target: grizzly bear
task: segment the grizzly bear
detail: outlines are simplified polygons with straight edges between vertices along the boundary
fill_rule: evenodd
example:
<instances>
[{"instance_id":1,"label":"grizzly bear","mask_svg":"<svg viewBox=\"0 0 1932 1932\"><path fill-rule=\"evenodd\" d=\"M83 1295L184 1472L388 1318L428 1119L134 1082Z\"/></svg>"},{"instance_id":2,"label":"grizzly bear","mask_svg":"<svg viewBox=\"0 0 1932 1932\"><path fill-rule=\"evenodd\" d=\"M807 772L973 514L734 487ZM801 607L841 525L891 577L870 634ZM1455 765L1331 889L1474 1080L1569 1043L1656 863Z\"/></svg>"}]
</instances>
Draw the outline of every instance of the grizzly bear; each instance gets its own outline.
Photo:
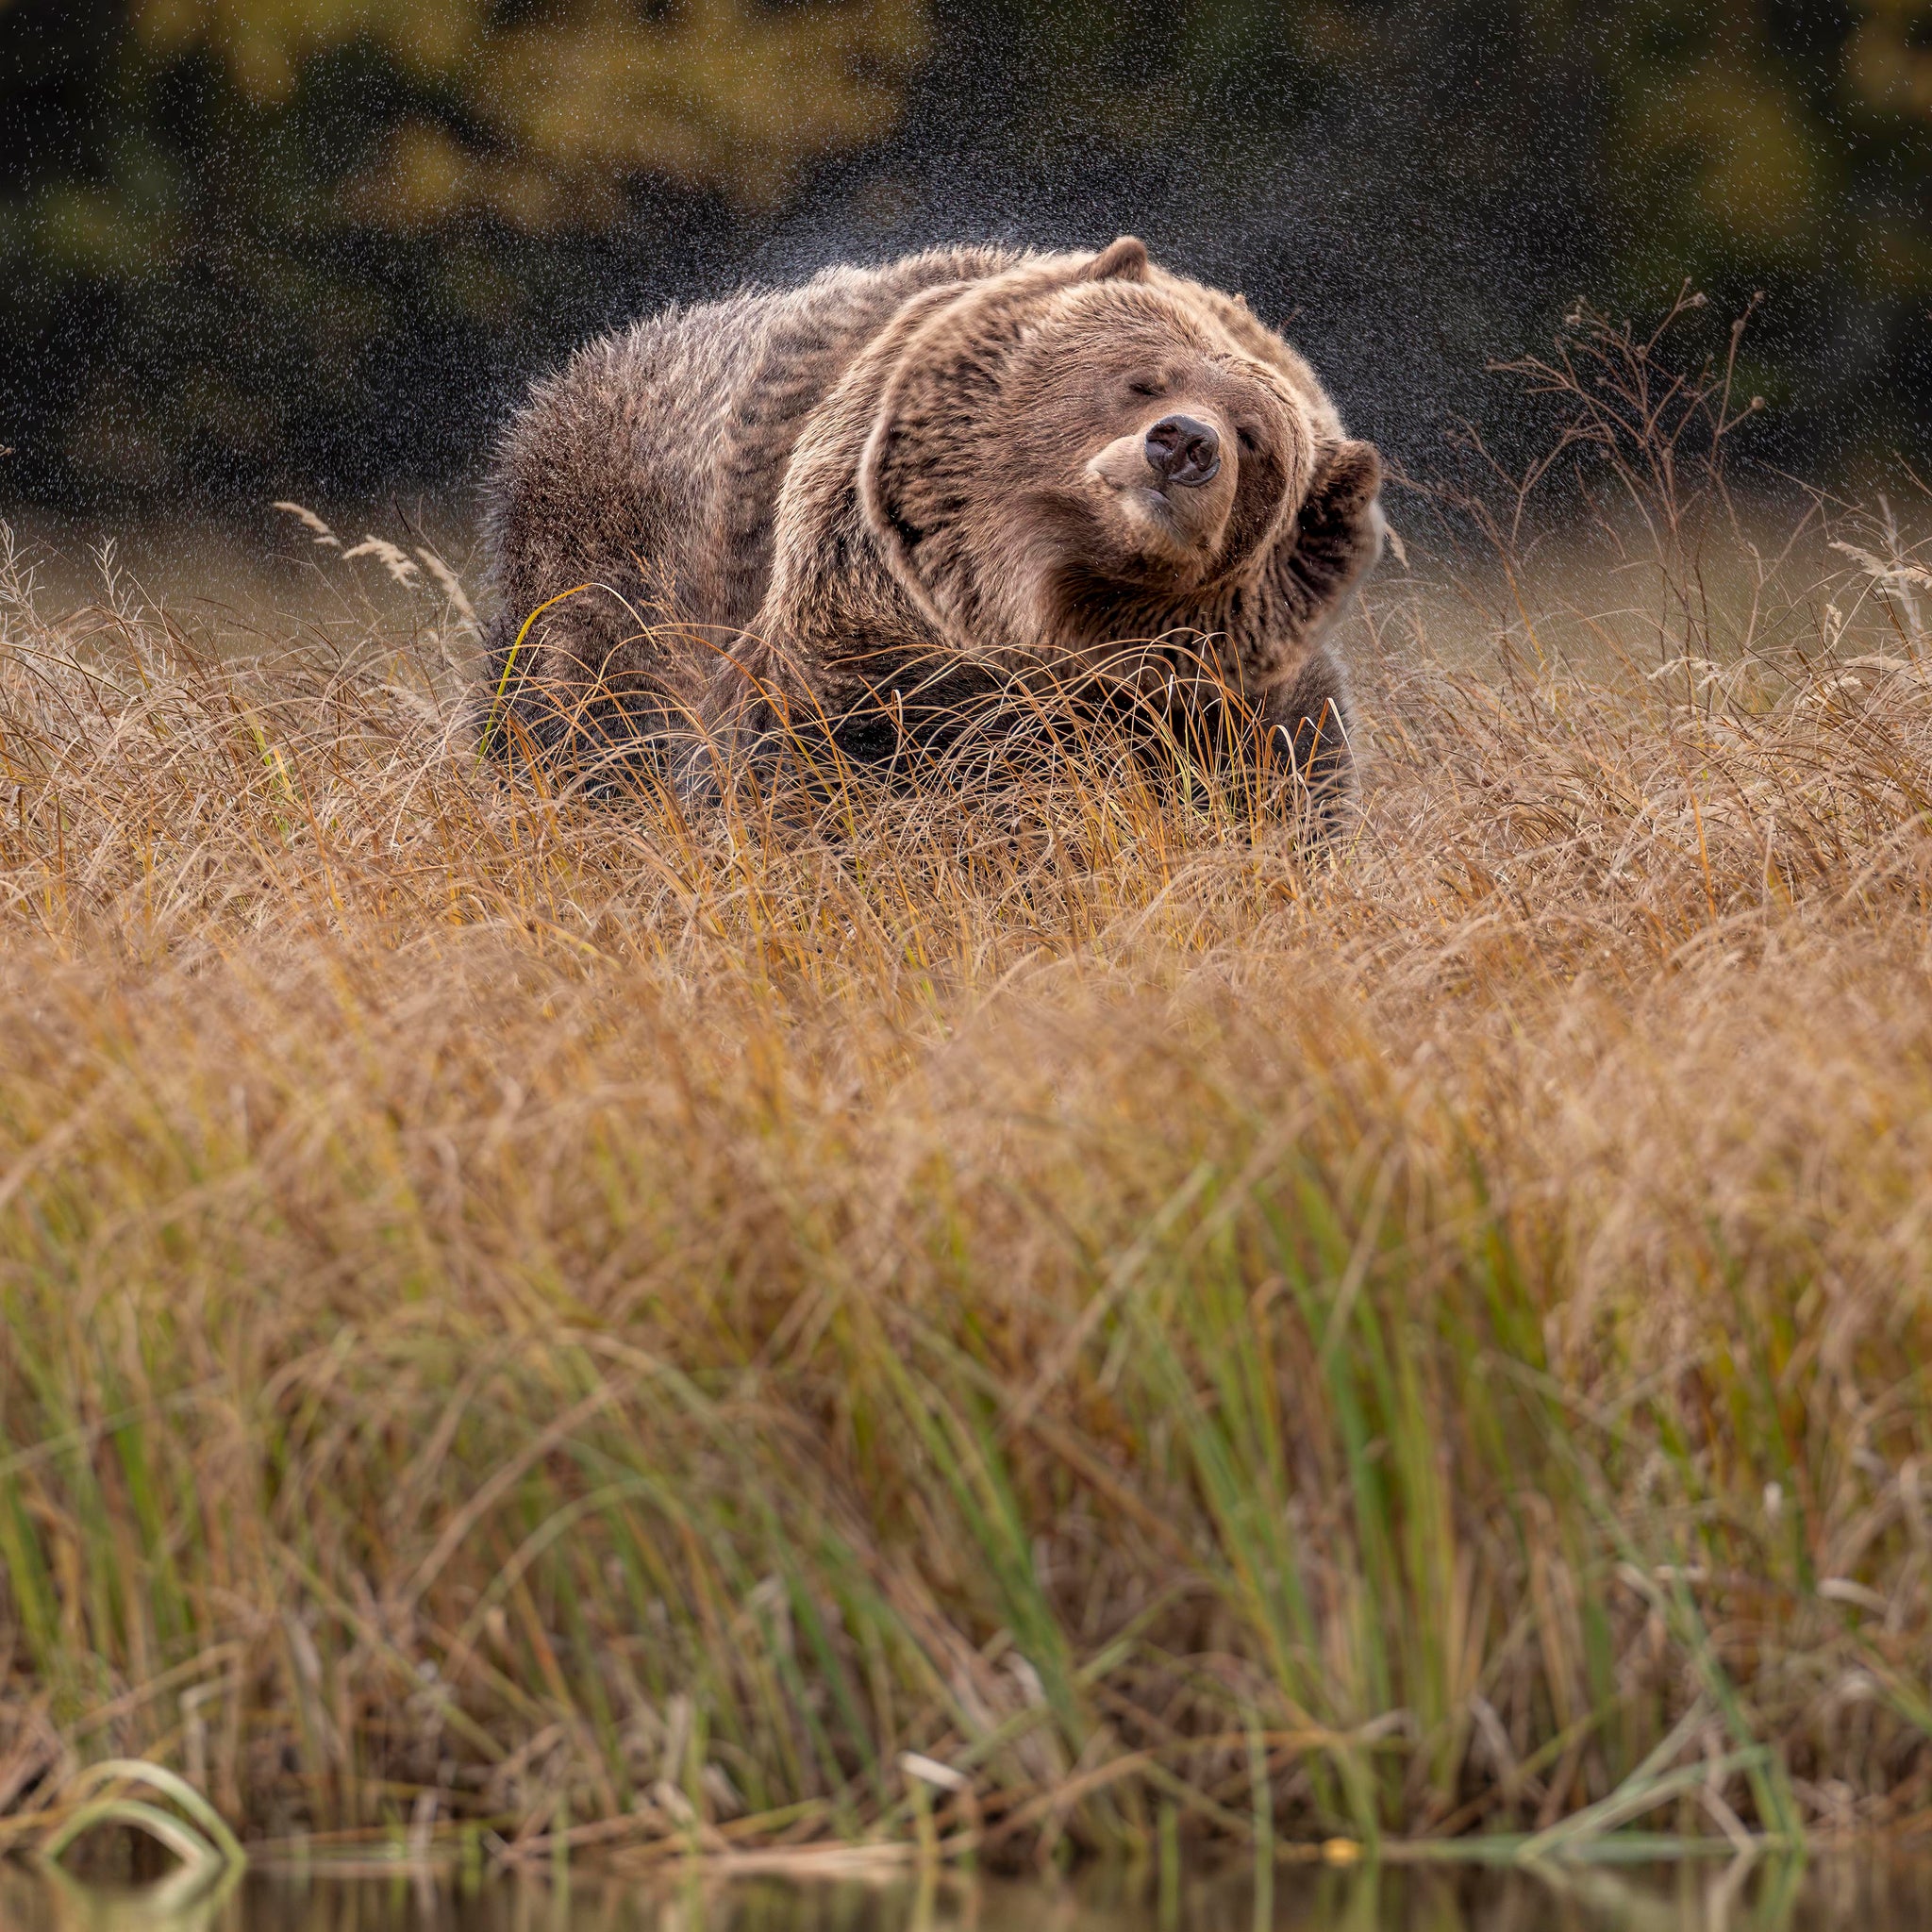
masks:
<instances>
[{"instance_id":1,"label":"grizzly bear","mask_svg":"<svg viewBox=\"0 0 1932 1932\"><path fill-rule=\"evenodd\" d=\"M1160 270L1125 236L1095 254L941 247L875 269L832 268L797 288L672 309L590 343L534 391L506 430L486 488L486 528L500 610L490 636L478 724L487 747L538 754L586 780L640 755L691 791L709 791L745 763L807 737L858 759L895 759L911 744L935 747L1040 705L988 706L989 696L1089 686L1120 694L1224 760L1240 757L1331 811L1355 787L1347 685L1325 638L1380 547L1379 461L1372 445L1346 438L1335 408L1306 361L1234 297Z\"/></svg>"}]
</instances>

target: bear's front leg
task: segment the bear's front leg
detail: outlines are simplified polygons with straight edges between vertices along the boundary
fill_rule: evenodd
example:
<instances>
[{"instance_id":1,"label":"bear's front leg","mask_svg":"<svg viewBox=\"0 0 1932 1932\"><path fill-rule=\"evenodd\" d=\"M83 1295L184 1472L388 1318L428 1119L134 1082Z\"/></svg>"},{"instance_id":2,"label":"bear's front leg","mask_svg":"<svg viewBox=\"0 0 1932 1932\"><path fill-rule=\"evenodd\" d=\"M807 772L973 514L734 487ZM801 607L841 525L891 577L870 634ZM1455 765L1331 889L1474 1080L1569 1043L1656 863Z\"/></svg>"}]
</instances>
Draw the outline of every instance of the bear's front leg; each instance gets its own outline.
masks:
<instances>
[{"instance_id":1,"label":"bear's front leg","mask_svg":"<svg viewBox=\"0 0 1932 1932\"><path fill-rule=\"evenodd\" d=\"M1316 650L1293 678L1265 693L1247 736L1247 749L1266 794L1277 800L1284 810L1303 816L1309 831L1323 837L1333 836L1350 816L1360 793L1353 738L1355 714L1341 664L1324 649Z\"/></svg>"},{"instance_id":2,"label":"bear's front leg","mask_svg":"<svg viewBox=\"0 0 1932 1932\"><path fill-rule=\"evenodd\" d=\"M689 804L702 808L718 805L747 775L768 782L788 746L812 732L820 709L791 649L755 630L741 635L713 661L701 705L700 728L675 776L678 789Z\"/></svg>"}]
</instances>

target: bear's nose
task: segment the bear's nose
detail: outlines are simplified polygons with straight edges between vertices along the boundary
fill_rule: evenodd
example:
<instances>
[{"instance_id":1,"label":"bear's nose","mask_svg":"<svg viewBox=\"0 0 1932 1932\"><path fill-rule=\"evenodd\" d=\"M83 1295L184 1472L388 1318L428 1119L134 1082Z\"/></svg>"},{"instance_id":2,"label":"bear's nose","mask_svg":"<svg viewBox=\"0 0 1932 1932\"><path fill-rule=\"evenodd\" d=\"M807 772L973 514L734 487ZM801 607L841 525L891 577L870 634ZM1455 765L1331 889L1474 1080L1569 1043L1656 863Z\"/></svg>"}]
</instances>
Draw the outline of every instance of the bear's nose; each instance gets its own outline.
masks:
<instances>
[{"instance_id":1,"label":"bear's nose","mask_svg":"<svg viewBox=\"0 0 1932 1932\"><path fill-rule=\"evenodd\" d=\"M1220 468L1220 441L1217 432L1208 425L1184 414L1170 414L1154 425L1145 435L1145 455L1149 465L1168 482L1185 485L1202 485L1212 479Z\"/></svg>"}]
</instances>

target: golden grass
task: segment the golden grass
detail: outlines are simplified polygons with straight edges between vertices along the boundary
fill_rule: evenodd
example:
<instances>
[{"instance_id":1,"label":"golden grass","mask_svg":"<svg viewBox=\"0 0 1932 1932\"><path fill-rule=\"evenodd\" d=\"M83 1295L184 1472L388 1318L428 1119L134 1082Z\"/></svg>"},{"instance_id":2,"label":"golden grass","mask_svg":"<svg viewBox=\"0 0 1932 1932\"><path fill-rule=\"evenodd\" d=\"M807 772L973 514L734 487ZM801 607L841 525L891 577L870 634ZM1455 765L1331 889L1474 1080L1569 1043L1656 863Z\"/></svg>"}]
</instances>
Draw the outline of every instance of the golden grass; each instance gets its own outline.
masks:
<instances>
[{"instance_id":1,"label":"golden grass","mask_svg":"<svg viewBox=\"0 0 1932 1932\"><path fill-rule=\"evenodd\" d=\"M1058 787L982 799L849 791L808 825L746 808L700 823L654 794L600 806L499 782L460 737L459 628L441 593L350 640L220 654L123 591L55 619L13 565L0 592L0 1832L51 1831L76 1765L140 1754L177 1766L255 1838L374 1833L527 1858L573 1846L635 1858L870 1840L988 1855L1159 1845L1196 1831L1273 1841L1537 1833L1550 1851L1616 1826L1782 1836L1911 1824L1932 1813L1932 677L1914 558L1881 527L1828 586L1737 551L1740 588L1701 608L1670 555L1623 613L1580 618L1518 561L1456 668L1431 644L1444 593L1385 582L1357 632L1374 774L1361 829L1330 856L1097 759Z\"/></svg>"}]
</instances>

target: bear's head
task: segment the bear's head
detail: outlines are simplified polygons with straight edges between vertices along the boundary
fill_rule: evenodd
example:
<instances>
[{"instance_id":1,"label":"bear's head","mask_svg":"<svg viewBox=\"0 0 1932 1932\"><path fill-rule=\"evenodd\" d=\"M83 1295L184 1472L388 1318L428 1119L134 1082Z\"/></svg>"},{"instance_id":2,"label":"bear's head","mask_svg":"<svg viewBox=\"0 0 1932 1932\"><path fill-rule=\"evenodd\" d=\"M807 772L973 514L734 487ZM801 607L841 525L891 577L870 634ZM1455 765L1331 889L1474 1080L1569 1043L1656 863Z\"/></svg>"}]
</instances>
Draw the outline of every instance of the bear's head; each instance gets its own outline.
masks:
<instances>
[{"instance_id":1,"label":"bear's head","mask_svg":"<svg viewBox=\"0 0 1932 1932\"><path fill-rule=\"evenodd\" d=\"M1151 612L1164 623L1262 571L1293 531L1340 441L1340 425L1313 375L1237 301L1151 269L1143 244L1124 237L1092 258L1037 258L986 282L919 297L895 333L860 464L859 490L866 519L902 584L948 634L987 646L1080 646L1120 640Z\"/></svg>"}]
</instances>

